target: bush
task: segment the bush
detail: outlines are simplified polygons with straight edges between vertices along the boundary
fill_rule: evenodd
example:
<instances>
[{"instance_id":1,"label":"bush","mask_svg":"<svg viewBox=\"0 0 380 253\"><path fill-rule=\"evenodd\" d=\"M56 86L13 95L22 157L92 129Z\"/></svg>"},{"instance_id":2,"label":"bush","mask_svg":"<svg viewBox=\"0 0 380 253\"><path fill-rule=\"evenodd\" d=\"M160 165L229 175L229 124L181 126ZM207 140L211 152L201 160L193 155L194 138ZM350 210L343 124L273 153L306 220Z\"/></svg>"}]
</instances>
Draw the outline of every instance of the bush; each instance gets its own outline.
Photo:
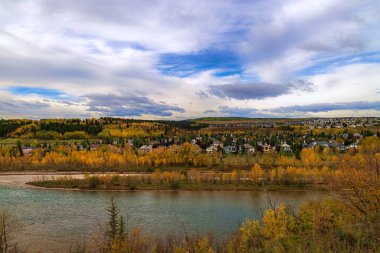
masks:
<instances>
[{"instance_id":1,"label":"bush","mask_svg":"<svg viewBox=\"0 0 380 253\"><path fill-rule=\"evenodd\" d=\"M180 188L180 184L179 181L171 181L170 184L170 188L174 190L176 190Z\"/></svg>"},{"instance_id":2,"label":"bush","mask_svg":"<svg viewBox=\"0 0 380 253\"><path fill-rule=\"evenodd\" d=\"M89 187L90 189L94 189L98 187L101 183L101 181L99 177L97 176L93 176L89 178Z\"/></svg>"},{"instance_id":3,"label":"bush","mask_svg":"<svg viewBox=\"0 0 380 253\"><path fill-rule=\"evenodd\" d=\"M133 182L129 184L129 190L136 190L137 188L136 184Z\"/></svg>"}]
</instances>

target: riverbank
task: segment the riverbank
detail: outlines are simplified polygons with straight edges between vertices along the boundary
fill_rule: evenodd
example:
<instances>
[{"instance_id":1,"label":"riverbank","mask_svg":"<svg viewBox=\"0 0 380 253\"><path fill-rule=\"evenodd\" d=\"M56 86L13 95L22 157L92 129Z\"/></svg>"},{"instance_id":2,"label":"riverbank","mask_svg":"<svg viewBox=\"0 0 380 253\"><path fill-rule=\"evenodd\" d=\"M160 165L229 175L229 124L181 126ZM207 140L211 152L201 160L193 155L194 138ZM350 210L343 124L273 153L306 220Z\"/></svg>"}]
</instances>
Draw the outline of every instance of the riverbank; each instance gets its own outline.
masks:
<instances>
[{"instance_id":1,"label":"riverbank","mask_svg":"<svg viewBox=\"0 0 380 253\"><path fill-rule=\"evenodd\" d=\"M32 181L25 183L29 185L51 189L69 189L99 191L159 191L174 190L197 191L280 191L315 190L329 190L326 184L307 184L303 183L287 184L252 184L251 182L243 183L218 184L208 183L192 183L176 181L164 183L144 183L140 182L138 183L134 182L123 184L99 181L96 179L86 179L70 178L62 179Z\"/></svg>"}]
</instances>

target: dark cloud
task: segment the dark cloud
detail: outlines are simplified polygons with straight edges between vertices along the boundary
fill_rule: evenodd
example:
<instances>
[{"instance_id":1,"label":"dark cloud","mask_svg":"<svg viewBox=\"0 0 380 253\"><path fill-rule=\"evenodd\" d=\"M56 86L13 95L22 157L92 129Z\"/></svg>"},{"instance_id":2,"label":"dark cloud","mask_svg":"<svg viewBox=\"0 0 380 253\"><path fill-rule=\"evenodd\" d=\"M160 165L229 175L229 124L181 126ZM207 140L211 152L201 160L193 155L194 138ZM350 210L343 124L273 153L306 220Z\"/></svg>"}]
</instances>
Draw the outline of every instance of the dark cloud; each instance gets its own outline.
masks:
<instances>
[{"instance_id":1,"label":"dark cloud","mask_svg":"<svg viewBox=\"0 0 380 253\"><path fill-rule=\"evenodd\" d=\"M225 98L232 98L241 100L248 99L263 99L269 97L276 97L285 94L289 93L289 88L283 85L274 84L268 83L262 83L258 84L234 84L214 85L210 86L209 92L214 95L218 97Z\"/></svg>"},{"instance_id":2,"label":"dark cloud","mask_svg":"<svg viewBox=\"0 0 380 253\"><path fill-rule=\"evenodd\" d=\"M205 110L204 113L206 114L213 113L217 113L217 111L213 110Z\"/></svg>"},{"instance_id":3,"label":"dark cloud","mask_svg":"<svg viewBox=\"0 0 380 253\"><path fill-rule=\"evenodd\" d=\"M209 92L214 95L223 98L232 98L240 100L249 99L263 99L271 97L276 97L287 94L291 93L297 90L309 92L313 90L314 85L312 83L302 80L297 80L297 81L285 84L263 83L241 83L233 84L215 85L211 85Z\"/></svg>"},{"instance_id":4,"label":"dark cloud","mask_svg":"<svg viewBox=\"0 0 380 253\"><path fill-rule=\"evenodd\" d=\"M331 103L320 103L305 105L304 106L298 105L293 106L279 107L271 109L261 109L236 107L220 106L217 112L231 116L248 117L297 117L301 115L306 117L310 113L317 113L333 111L340 110L351 110L355 111L364 110L373 110L380 111L380 101L375 101L371 102L365 101L355 101L353 102Z\"/></svg>"},{"instance_id":5,"label":"dark cloud","mask_svg":"<svg viewBox=\"0 0 380 253\"><path fill-rule=\"evenodd\" d=\"M144 96L123 93L121 94L89 94L84 96L85 101L85 105L89 107L86 111L93 112L99 112L106 116L140 116L145 115L166 116L170 116L174 113L171 112L184 112L184 109L177 106L168 105L162 102L158 103L154 101L149 98Z\"/></svg>"},{"instance_id":6,"label":"dark cloud","mask_svg":"<svg viewBox=\"0 0 380 253\"><path fill-rule=\"evenodd\" d=\"M209 97L209 95L204 91L199 91L195 93L200 97L198 98L204 99L208 99Z\"/></svg>"},{"instance_id":7,"label":"dark cloud","mask_svg":"<svg viewBox=\"0 0 380 253\"><path fill-rule=\"evenodd\" d=\"M380 101L375 101L371 102L367 101L357 101L353 102L349 102L331 103L319 103L300 106L300 105L280 107L273 109L269 109L268 111L276 113L286 113L309 112L315 112L313 113L321 112L325 112L337 110L380 110Z\"/></svg>"}]
</instances>

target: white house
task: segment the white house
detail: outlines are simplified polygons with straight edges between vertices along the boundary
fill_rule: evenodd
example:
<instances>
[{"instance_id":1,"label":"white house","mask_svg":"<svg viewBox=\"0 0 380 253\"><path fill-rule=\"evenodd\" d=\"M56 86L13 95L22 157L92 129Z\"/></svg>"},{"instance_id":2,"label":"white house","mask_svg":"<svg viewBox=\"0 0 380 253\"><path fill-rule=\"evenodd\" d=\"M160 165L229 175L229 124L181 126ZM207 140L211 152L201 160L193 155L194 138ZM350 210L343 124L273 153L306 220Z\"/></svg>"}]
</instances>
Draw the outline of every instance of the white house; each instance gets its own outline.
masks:
<instances>
[{"instance_id":1,"label":"white house","mask_svg":"<svg viewBox=\"0 0 380 253\"><path fill-rule=\"evenodd\" d=\"M225 146L227 147L223 147L223 149L226 154L235 153L236 153L236 149L237 150L235 146Z\"/></svg>"},{"instance_id":2,"label":"white house","mask_svg":"<svg viewBox=\"0 0 380 253\"><path fill-rule=\"evenodd\" d=\"M251 145L246 143L246 144L243 145L244 148L246 153L249 154L253 154L255 152L255 148Z\"/></svg>"},{"instance_id":3,"label":"white house","mask_svg":"<svg viewBox=\"0 0 380 253\"><path fill-rule=\"evenodd\" d=\"M145 154L146 153L150 152L150 150L151 152L153 148L152 145L144 145L140 147L139 150L140 151Z\"/></svg>"},{"instance_id":4,"label":"white house","mask_svg":"<svg viewBox=\"0 0 380 253\"><path fill-rule=\"evenodd\" d=\"M214 153L218 151L218 147L214 145L212 145L210 146L206 149L207 154L208 153Z\"/></svg>"},{"instance_id":5,"label":"white house","mask_svg":"<svg viewBox=\"0 0 380 253\"><path fill-rule=\"evenodd\" d=\"M281 144L281 148L283 149L285 153L292 153L292 149L291 149L290 145L289 145L285 142Z\"/></svg>"}]
</instances>

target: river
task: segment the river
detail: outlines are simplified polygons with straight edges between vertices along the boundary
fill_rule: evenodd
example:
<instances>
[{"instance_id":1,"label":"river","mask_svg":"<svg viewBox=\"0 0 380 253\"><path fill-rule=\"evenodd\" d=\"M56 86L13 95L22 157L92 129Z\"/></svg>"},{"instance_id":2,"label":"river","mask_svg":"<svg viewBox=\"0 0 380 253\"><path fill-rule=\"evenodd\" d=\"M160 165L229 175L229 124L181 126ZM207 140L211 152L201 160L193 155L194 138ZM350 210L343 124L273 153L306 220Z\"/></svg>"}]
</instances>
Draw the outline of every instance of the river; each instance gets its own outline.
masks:
<instances>
[{"instance_id":1,"label":"river","mask_svg":"<svg viewBox=\"0 0 380 253\"><path fill-rule=\"evenodd\" d=\"M128 217L130 227L137 226L142 228L145 233L154 236L163 236L169 234L181 234L185 231L190 234L201 234L212 233L217 239L224 239L237 230L242 222L248 218L260 218L263 210L267 205L268 198L277 203L288 203L297 206L304 201L321 198L328 193L320 191L182 191L128 191L120 192L82 191L41 189L25 185L25 182L33 180L37 175L8 175L0 174L0 211L6 211L11 215L15 240L20 246L29 248L34 251L49 252L57 252L57 249L67 249L70 245L90 238L107 219L107 214L105 210L111 196L115 198L124 217Z\"/></svg>"}]
</instances>

